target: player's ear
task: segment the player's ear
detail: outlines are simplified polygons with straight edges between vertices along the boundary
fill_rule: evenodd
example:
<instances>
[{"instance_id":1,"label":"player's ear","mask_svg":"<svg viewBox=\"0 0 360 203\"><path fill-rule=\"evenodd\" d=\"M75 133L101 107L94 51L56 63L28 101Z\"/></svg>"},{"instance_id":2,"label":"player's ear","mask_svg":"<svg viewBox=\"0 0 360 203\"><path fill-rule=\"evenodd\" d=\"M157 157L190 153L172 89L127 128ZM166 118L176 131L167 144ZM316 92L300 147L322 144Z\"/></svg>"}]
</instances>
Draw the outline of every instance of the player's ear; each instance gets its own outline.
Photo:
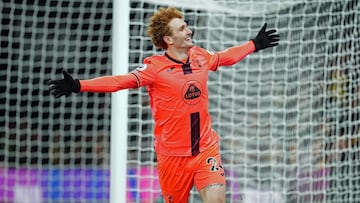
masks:
<instances>
[{"instance_id":1,"label":"player's ear","mask_svg":"<svg viewBox=\"0 0 360 203\"><path fill-rule=\"evenodd\" d=\"M164 36L163 39L165 43L169 45L169 44L173 44L173 40L172 37L168 36Z\"/></svg>"}]
</instances>

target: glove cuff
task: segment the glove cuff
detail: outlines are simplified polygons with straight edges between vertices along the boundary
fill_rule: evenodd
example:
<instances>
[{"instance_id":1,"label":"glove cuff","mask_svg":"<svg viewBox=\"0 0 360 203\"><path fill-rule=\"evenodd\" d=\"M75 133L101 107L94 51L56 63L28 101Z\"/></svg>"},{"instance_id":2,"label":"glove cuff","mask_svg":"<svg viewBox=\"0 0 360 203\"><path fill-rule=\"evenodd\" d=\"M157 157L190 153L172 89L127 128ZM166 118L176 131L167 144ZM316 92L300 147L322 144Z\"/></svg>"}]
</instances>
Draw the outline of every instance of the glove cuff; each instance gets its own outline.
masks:
<instances>
[{"instance_id":1,"label":"glove cuff","mask_svg":"<svg viewBox=\"0 0 360 203\"><path fill-rule=\"evenodd\" d=\"M74 82L74 88L73 92L75 93L79 93L80 92L81 84L80 86L80 81L77 79L75 79Z\"/></svg>"},{"instance_id":2,"label":"glove cuff","mask_svg":"<svg viewBox=\"0 0 360 203\"><path fill-rule=\"evenodd\" d=\"M250 39L250 42L251 40L254 44L255 48L255 52L257 52L259 49L259 45L257 41L255 40L257 39Z\"/></svg>"}]
</instances>

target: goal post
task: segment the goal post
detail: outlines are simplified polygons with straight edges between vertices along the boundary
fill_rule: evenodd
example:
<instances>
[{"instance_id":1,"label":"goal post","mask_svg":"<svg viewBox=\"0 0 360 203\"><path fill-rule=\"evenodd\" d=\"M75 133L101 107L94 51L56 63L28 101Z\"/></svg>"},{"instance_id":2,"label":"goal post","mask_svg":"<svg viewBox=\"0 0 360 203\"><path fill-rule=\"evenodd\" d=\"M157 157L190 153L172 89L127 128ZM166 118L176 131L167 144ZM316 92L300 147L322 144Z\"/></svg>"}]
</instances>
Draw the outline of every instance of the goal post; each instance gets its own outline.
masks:
<instances>
[{"instance_id":1,"label":"goal post","mask_svg":"<svg viewBox=\"0 0 360 203\"><path fill-rule=\"evenodd\" d=\"M110 162L110 203L126 202L127 180L127 151L128 119L128 90L124 90L112 94L111 117ZM129 46L129 23L130 11L129 0L113 0L112 39L112 74L115 75L125 74L128 72L129 64L128 60L129 52L128 48Z\"/></svg>"}]
</instances>

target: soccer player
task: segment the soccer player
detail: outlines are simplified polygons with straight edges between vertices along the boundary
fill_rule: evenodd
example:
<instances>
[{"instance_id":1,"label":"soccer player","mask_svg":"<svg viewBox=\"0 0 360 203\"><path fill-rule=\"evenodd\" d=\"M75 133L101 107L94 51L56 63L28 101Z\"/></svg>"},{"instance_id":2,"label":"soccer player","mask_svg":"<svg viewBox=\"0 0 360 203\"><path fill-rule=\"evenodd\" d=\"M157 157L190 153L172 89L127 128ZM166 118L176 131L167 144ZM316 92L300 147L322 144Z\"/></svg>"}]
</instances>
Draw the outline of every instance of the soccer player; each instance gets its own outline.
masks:
<instances>
[{"instance_id":1,"label":"soccer player","mask_svg":"<svg viewBox=\"0 0 360 203\"><path fill-rule=\"evenodd\" d=\"M112 76L105 76L84 80L73 79L67 72L63 70L63 79L49 81L51 93L56 97L82 92L113 92L130 88L146 87L150 98L150 103L155 123L154 133L155 139L154 143L157 160L159 179L165 203L187 203L190 191L194 185L199 192L203 202L212 203L225 202L225 190L226 186L224 169L221 162L219 146L219 136L213 128L208 108L208 91L207 84L209 71L217 71L220 66L230 66L240 61L250 53L278 45L279 37L275 29L266 30L266 24L261 28L256 37L241 45L231 47L222 51L211 52L194 45L192 41L192 32L183 19L183 14L176 8L171 7L167 8L161 8L150 18L147 32L155 46L164 50L164 54L151 56L144 59L143 64L128 74Z\"/></svg>"}]
</instances>

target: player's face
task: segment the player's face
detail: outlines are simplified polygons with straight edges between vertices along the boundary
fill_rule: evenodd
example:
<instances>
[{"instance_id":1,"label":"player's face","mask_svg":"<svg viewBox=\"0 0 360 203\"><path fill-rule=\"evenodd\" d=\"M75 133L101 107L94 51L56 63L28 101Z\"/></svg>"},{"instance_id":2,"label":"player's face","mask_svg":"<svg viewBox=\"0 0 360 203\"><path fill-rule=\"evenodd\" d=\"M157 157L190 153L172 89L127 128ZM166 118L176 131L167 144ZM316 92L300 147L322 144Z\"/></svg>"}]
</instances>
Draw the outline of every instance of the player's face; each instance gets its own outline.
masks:
<instances>
[{"instance_id":1,"label":"player's face","mask_svg":"<svg viewBox=\"0 0 360 203\"><path fill-rule=\"evenodd\" d=\"M192 36L192 31L188 28L187 24L182 20L184 19L177 18L173 18L169 23L169 25L172 31L173 36L170 36L170 44L177 48L189 48L193 46L193 43L191 38Z\"/></svg>"}]
</instances>

